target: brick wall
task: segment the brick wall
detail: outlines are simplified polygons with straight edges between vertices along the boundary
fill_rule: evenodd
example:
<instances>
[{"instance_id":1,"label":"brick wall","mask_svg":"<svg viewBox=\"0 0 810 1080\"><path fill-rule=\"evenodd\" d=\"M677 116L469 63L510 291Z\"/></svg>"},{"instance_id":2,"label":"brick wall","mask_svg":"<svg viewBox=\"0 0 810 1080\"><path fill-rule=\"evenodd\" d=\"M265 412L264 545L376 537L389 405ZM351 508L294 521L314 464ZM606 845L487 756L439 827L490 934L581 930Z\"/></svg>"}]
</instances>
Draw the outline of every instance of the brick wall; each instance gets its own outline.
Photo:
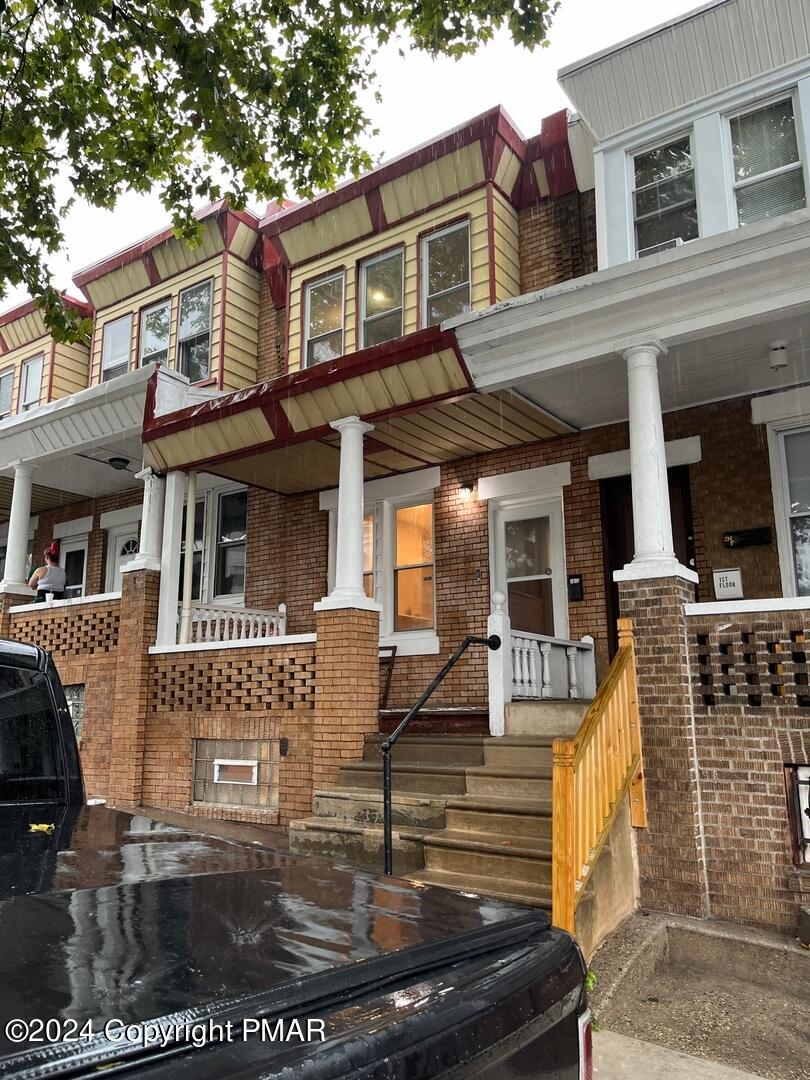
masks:
<instances>
[{"instance_id":1,"label":"brick wall","mask_svg":"<svg viewBox=\"0 0 810 1080\"><path fill-rule=\"evenodd\" d=\"M555 199L545 199L519 212L518 226L522 293L538 291L564 281L597 271L595 194L592 190L584 193L574 192Z\"/></svg>"},{"instance_id":2,"label":"brick wall","mask_svg":"<svg viewBox=\"0 0 810 1080\"><path fill-rule=\"evenodd\" d=\"M265 275L260 274L259 316L258 327L257 381L260 382L278 377L284 372L285 322L284 309L275 309Z\"/></svg>"}]
</instances>

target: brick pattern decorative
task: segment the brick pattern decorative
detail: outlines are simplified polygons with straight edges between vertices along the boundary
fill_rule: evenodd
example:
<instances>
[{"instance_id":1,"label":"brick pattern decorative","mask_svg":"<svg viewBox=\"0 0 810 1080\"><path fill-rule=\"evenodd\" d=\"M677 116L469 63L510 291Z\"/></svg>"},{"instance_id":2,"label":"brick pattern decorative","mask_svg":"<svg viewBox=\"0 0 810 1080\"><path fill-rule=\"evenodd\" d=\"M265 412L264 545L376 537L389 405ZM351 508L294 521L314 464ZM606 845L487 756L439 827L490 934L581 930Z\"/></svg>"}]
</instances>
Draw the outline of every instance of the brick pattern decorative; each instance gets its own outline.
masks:
<instances>
[{"instance_id":1,"label":"brick pattern decorative","mask_svg":"<svg viewBox=\"0 0 810 1080\"><path fill-rule=\"evenodd\" d=\"M778 709L785 716L797 709L806 711L806 723L810 726L810 680L807 649L808 644L803 622L767 617L746 620L749 628L733 631L724 624L723 630L712 624L705 624L701 631L690 633L690 640L698 681L695 692L703 706L711 710L728 705L737 710L744 705L753 713L762 708ZM807 618L806 613L799 613L799 619Z\"/></svg>"},{"instance_id":2,"label":"brick pattern decorative","mask_svg":"<svg viewBox=\"0 0 810 1080\"><path fill-rule=\"evenodd\" d=\"M91 603L74 606L48 608L44 605L31 606L30 611L11 613L10 618L10 633L15 639L35 643L61 658L110 653L117 650L121 612L121 603L118 599L99 603Z\"/></svg>"},{"instance_id":3,"label":"brick pattern decorative","mask_svg":"<svg viewBox=\"0 0 810 1080\"><path fill-rule=\"evenodd\" d=\"M315 660L314 647L300 646L291 649L272 647L265 649L252 648L157 655L153 659L149 699L150 712L188 712L228 710L232 713L277 710L300 710L314 708ZM251 736L240 734L233 738L247 738Z\"/></svg>"}]
</instances>

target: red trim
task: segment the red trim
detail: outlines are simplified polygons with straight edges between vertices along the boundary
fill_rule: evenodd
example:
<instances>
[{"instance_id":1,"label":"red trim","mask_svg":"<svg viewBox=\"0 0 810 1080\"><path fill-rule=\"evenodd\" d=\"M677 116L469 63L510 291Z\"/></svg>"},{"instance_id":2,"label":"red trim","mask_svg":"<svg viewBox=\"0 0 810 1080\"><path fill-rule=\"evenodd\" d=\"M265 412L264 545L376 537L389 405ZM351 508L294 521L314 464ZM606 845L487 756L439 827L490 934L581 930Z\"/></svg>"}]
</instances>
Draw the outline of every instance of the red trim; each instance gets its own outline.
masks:
<instances>
[{"instance_id":1,"label":"red trim","mask_svg":"<svg viewBox=\"0 0 810 1080\"><path fill-rule=\"evenodd\" d=\"M287 270L284 263L271 239L266 236L261 236L262 250L262 265L274 307L280 308L285 305L288 291L287 286Z\"/></svg>"},{"instance_id":2,"label":"red trim","mask_svg":"<svg viewBox=\"0 0 810 1080\"><path fill-rule=\"evenodd\" d=\"M225 324L227 305L228 250L223 254L223 263L221 285L219 347L219 366L217 379L218 387L221 391L224 386L224 360L225 338ZM213 288L212 291L209 321L213 324Z\"/></svg>"},{"instance_id":3,"label":"red trim","mask_svg":"<svg viewBox=\"0 0 810 1080\"><path fill-rule=\"evenodd\" d=\"M151 286L157 285L162 281L153 257L151 253L147 252L142 258L142 262L146 270L148 279Z\"/></svg>"},{"instance_id":4,"label":"red trim","mask_svg":"<svg viewBox=\"0 0 810 1080\"><path fill-rule=\"evenodd\" d=\"M35 300L29 300L0 315L0 327L4 326L28 315L41 311L41 305ZM91 304L63 293L59 293L60 298L66 307L71 307L84 317L91 317L93 313L93 308Z\"/></svg>"},{"instance_id":5,"label":"red trim","mask_svg":"<svg viewBox=\"0 0 810 1080\"><path fill-rule=\"evenodd\" d=\"M496 291L495 258L494 215L494 206L493 185L488 182L486 191L487 203L486 208L487 226L488 269L489 287L489 302L492 306L497 302ZM472 296L472 266L470 266L470 290Z\"/></svg>"},{"instance_id":6,"label":"red trim","mask_svg":"<svg viewBox=\"0 0 810 1080\"><path fill-rule=\"evenodd\" d=\"M374 188L366 193L366 201L374 232L380 232L388 228L388 224L385 213L382 198L378 188Z\"/></svg>"},{"instance_id":7,"label":"red trim","mask_svg":"<svg viewBox=\"0 0 810 1080\"><path fill-rule=\"evenodd\" d=\"M282 407L280 401L274 400L262 406L262 410L269 425L277 439L290 439L294 437L295 433L291 423L285 411Z\"/></svg>"},{"instance_id":8,"label":"red trim","mask_svg":"<svg viewBox=\"0 0 810 1080\"><path fill-rule=\"evenodd\" d=\"M543 119L540 136L540 143L551 197L559 197L578 189L568 138L568 111L564 109Z\"/></svg>"},{"instance_id":9,"label":"red trim","mask_svg":"<svg viewBox=\"0 0 810 1080\"><path fill-rule=\"evenodd\" d=\"M6 342L1 332L0 334L0 354L10 351L9 347Z\"/></svg>"},{"instance_id":10,"label":"red trim","mask_svg":"<svg viewBox=\"0 0 810 1080\"><path fill-rule=\"evenodd\" d=\"M371 253L355 263L355 334L356 352L365 347L361 342L362 330L362 303L361 296L362 268L371 261L393 251L399 250L402 254L402 324L404 333L405 309L404 301L405 297L406 260L407 245L404 240Z\"/></svg>"}]
</instances>

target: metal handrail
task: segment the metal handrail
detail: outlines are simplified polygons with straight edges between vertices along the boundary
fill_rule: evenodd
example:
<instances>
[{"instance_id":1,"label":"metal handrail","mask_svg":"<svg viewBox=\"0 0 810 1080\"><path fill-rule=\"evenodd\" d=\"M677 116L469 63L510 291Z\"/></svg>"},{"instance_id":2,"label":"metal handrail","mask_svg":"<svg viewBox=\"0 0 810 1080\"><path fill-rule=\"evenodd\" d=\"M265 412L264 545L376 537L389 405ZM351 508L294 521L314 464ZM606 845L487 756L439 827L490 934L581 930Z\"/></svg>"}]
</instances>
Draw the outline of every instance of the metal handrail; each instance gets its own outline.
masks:
<instances>
[{"instance_id":1,"label":"metal handrail","mask_svg":"<svg viewBox=\"0 0 810 1080\"><path fill-rule=\"evenodd\" d=\"M382 743L383 767L384 860L384 874L392 876L392 802L391 751L393 747L420 711L425 703L455 665L470 645L475 644L485 645L494 651L501 647L501 638L494 634L487 637L469 635L465 638L389 737Z\"/></svg>"}]
</instances>

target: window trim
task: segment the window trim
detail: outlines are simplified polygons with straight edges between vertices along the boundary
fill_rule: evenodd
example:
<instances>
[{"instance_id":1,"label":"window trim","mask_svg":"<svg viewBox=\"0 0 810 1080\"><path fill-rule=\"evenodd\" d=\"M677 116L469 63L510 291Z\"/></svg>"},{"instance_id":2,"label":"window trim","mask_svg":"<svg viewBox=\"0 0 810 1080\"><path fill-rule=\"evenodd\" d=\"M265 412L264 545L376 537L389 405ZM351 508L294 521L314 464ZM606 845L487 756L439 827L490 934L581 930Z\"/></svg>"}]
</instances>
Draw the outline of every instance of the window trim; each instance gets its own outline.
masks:
<instances>
[{"instance_id":1,"label":"window trim","mask_svg":"<svg viewBox=\"0 0 810 1080\"><path fill-rule=\"evenodd\" d=\"M126 361L126 370L119 374L127 374L131 368L132 354L133 311L130 311L114 318L110 319L104 322L101 328L100 380L102 383L110 380L105 378L105 372L110 369L105 365L105 343L108 328L116 324L125 320L129 320L129 344ZM120 363L111 367L120 367L124 365ZM113 379L120 376L112 376Z\"/></svg>"},{"instance_id":2,"label":"window trim","mask_svg":"<svg viewBox=\"0 0 810 1080\"><path fill-rule=\"evenodd\" d=\"M218 538L221 503L223 497L244 491L247 497L248 485L227 485L229 486L214 489L210 492L213 512L209 512L210 524L210 536L206 537L206 528L204 524L204 544L207 537L210 541L210 598L208 602L225 605L244 606L244 588L241 594L223 594L215 593L217 566L217 556L220 545ZM245 533L245 552L247 556L248 511L246 500ZM201 584L201 594L206 595L205 584L204 580Z\"/></svg>"},{"instance_id":3,"label":"window trim","mask_svg":"<svg viewBox=\"0 0 810 1080\"><path fill-rule=\"evenodd\" d=\"M16 369L14 364L0 370L0 383L5 377L10 376L11 380L11 388L10 405L7 412L0 412L0 420L14 414L14 401L15 375Z\"/></svg>"},{"instance_id":4,"label":"window trim","mask_svg":"<svg viewBox=\"0 0 810 1080\"><path fill-rule=\"evenodd\" d=\"M76 598L87 598L87 577L89 542L89 536L85 534L73 536L69 536L60 540L59 564L61 568L65 570L65 556L69 553L75 551L84 551L81 591ZM75 598L67 595L67 584L66 587L66 599ZM76 588L75 585L68 588Z\"/></svg>"},{"instance_id":5,"label":"window trim","mask_svg":"<svg viewBox=\"0 0 810 1080\"><path fill-rule=\"evenodd\" d=\"M699 234L693 239L700 239L703 235L703 228L698 187L698 172L694 154L694 126L690 125L674 132L638 145L627 152L627 196L629 243L632 261L639 260L639 249L637 243L635 204L635 162L636 158L652 151L666 146L685 138L689 139L690 151L695 187L695 207ZM675 209L688 203L684 202L668 209ZM646 215L640 220L646 220L653 215ZM684 244L692 242L685 239Z\"/></svg>"},{"instance_id":6,"label":"window trim","mask_svg":"<svg viewBox=\"0 0 810 1080\"><path fill-rule=\"evenodd\" d=\"M138 320L137 366L141 368L144 364L143 340L144 316L154 309L163 306L169 306L169 331L166 352L165 366L169 368L171 357L171 345L173 314L173 304L174 298L172 294L140 307L137 314ZM161 362L147 359L146 363Z\"/></svg>"},{"instance_id":7,"label":"window trim","mask_svg":"<svg viewBox=\"0 0 810 1080\"><path fill-rule=\"evenodd\" d=\"M213 765L213 782L221 784L237 784L245 786L258 786L258 767L259 763L257 759L229 759L215 758L212 763ZM244 780L224 780L219 778L219 770L222 765L252 766L252 778L250 781Z\"/></svg>"},{"instance_id":8,"label":"window trim","mask_svg":"<svg viewBox=\"0 0 810 1080\"><path fill-rule=\"evenodd\" d=\"M195 381L191 385L202 385L207 384L212 380L214 347L213 330L213 308L215 277L211 275L180 289L177 294L177 309L175 319L175 333L174 362L173 369L184 376L180 363L181 343L201 335L195 334L182 338L180 329L182 298L184 293L208 284L209 290L208 331L209 341L208 369L205 378ZM220 334L223 328L220 324Z\"/></svg>"},{"instance_id":9,"label":"window trim","mask_svg":"<svg viewBox=\"0 0 810 1080\"><path fill-rule=\"evenodd\" d=\"M786 435L803 432L810 432L810 420L794 419L768 423L767 428L771 474L771 480L778 553L783 596L788 597L799 597L790 524L791 517L786 455L784 441Z\"/></svg>"},{"instance_id":10,"label":"window trim","mask_svg":"<svg viewBox=\"0 0 810 1080\"><path fill-rule=\"evenodd\" d=\"M798 88L794 85L761 98L740 108L723 112L721 116L723 125L724 151L727 173L730 180L728 195L734 228L744 227L739 222L736 192L766 179L800 169L803 176L805 192L805 209L810 205L810 166L802 123L802 112L798 96ZM791 100L799 161L740 181L735 180L733 144L730 125L733 120L787 100Z\"/></svg>"},{"instance_id":11,"label":"window trim","mask_svg":"<svg viewBox=\"0 0 810 1080\"><path fill-rule=\"evenodd\" d=\"M314 339L309 337L310 320L310 302L311 290L316 287L340 278L342 282L341 325L342 347L340 357L346 355L346 276L346 267L344 265L333 270L303 282L301 286L302 290L302 334L301 369L320 366L316 364L309 365L308 360L308 346L310 342L328 336L337 331L330 331L326 334L317 335Z\"/></svg>"},{"instance_id":12,"label":"window trim","mask_svg":"<svg viewBox=\"0 0 810 1080\"><path fill-rule=\"evenodd\" d=\"M385 249L358 262L357 291L359 295L357 327L357 338L359 350L370 346L366 346L366 322L379 320L389 316L398 309L401 316L401 327L400 334L389 340L393 341L405 334L405 294L406 248L404 242ZM390 309L383 313L366 317L366 272L369 267L394 257L397 253L400 257L401 273L401 290L399 307Z\"/></svg>"},{"instance_id":13,"label":"window trim","mask_svg":"<svg viewBox=\"0 0 810 1080\"><path fill-rule=\"evenodd\" d=\"M389 611L385 626L389 634L396 637L408 638L417 634L435 634L437 627L436 582L436 549L435 504L434 492L430 491L429 496L406 496L385 500L382 514L388 519L385 525L383 543L389 545L384 557L382 570L383 578L384 611ZM432 626L407 630L397 629L395 605L396 599L396 578L398 569L418 569L429 565L433 567L432 585L433 605ZM398 510L421 505L431 505L432 544L433 556L431 563L404 564L400 567L396 561L396 516Z\"/></svg>"},{"instance_id":14,"label":"window trim","mask_svg":"<svg viewBox=\"0 0 810 1080\"><path fill-rule=\"evenodd\" d=\"M21 375L20 380L18 406L17 410L18 414L29 412L38 407L41 403L43 382L45 366L45 353L38 353L23 360L20 366ZM40 365L40 371L39 386L36 399L30 402L25 402L25 395L27 387L27 372L32 364L38 361Z\"/></svg>"},{"instance_id":15,"label":"window trim","mask_svg":"<svg viewBox=\"0 0 810 1080\"><path fill-rule=\"evenodd\" d=\"M466 228L468 241L468 280L470 309L472 310L473 299L472 262L472 240L471 215L466 215L421 233L418 238L419 248L419 314L420 328L428 328L428 305L431 298L440 296L461 287L457 286L435 294L429 294L427 284L429 280L428 263L429 242L439 236Z\"/></svg>"},{"instance_id":16,"label":"window trim","mask_svg":"<svg viewBox=\"0 0 810 1080\"><path fill-rule=\"evenodd\" d=\"M119 563L119 557L117 550L124 538L135 538L137 545L140 535L139 518L129 523L122 523L107 528L105 541L107 550L105 564L105 592L111 592L120 591L120 581L116 582L117 571L123 563Z\"/></svg>"}]
</instances>

